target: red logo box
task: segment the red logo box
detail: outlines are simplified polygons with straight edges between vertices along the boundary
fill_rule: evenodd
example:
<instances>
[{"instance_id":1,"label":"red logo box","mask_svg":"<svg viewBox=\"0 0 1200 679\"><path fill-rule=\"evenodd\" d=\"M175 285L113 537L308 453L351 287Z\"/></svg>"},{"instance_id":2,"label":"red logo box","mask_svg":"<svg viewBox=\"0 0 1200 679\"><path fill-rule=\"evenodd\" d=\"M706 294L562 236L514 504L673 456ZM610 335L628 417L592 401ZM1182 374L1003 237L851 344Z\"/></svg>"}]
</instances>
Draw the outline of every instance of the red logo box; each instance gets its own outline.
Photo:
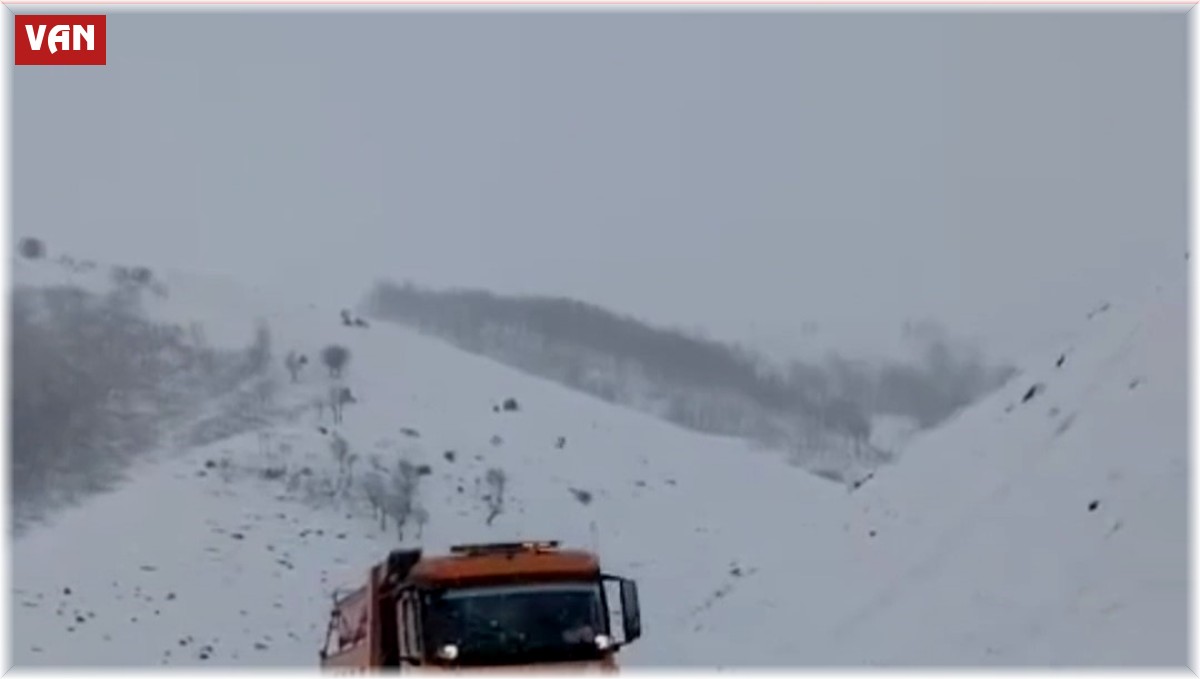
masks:
<instances>
[{"instance_id":1,"label":"red logo box","mask_svg":"<svg viewBox=\"0 0 1200 679\"><path fill-rule=\"evenodd\" d=\"M26 65L106 65L106 15L15 15L15 64L19 66Z\"/></svg>"}]
</instances>

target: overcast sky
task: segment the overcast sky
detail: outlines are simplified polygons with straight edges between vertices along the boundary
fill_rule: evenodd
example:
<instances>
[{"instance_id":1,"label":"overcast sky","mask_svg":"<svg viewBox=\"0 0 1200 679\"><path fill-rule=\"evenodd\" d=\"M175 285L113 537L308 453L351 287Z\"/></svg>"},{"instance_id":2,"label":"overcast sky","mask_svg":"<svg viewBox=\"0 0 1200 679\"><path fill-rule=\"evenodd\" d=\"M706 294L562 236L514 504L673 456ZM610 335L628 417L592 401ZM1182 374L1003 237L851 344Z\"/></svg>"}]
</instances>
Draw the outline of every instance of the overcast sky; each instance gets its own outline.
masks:
<instances>
[{"instance_id":1,"label":"overcast sky","mask_svg":"<svg viewBox=\"0 0 1200 679\"><path fill-rule=\"evenodd\" d=\"M704 328L716 337L759 340L768 349L789 345L806 319L819 321L851 347L874 348L907 317L931 316L1003 353L1074 323L1104 296L1151 282L1162 266L1181 266L1186 245L1186 18L1182 12L1065 13L668 12L457 12L109 14L107 68L17 67L14 77L14 209L16 234L43 236L54 251L228 274L252 283L289 286L349 305L378 277L574 296L665 323Z\"/></svg>"}]
</instances>

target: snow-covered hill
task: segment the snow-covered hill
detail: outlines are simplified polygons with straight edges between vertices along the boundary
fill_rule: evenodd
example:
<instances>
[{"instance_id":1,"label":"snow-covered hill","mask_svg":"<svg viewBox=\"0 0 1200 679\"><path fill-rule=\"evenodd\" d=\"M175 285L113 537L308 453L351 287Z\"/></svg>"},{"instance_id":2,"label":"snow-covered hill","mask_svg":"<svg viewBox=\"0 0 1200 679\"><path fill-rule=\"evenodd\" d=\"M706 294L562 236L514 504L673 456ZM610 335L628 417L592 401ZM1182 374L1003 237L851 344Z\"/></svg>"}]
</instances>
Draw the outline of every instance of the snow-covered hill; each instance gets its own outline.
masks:
<instances>
[{"instance_id":1,"label":"snow-covered hill","mask_svg":"<svg viewBox=\"0 0 1200 679\"><path fill-rule=\"evenodd\" d=\"M17 665L315 665L331 591L399 543L393 523L382 530L356 483L345 498L331 497L338 468L331 451L332 427L358 458L351 470L360 482L375 464L390 472L402 458L418 469L416 498L428 521L411 516L403 541L437 551L457 542L551 537L600 550L607 569L640 580L646 636L622 655L624 665L1013 664L1186 664L1186 310L1183 272L1143 301L1118 304L1087 320L1081 313L1079 339L1059 356L1034 356L1011 387L910 443L902 464L884 469L852 494L739 441L702 436L544 382L394 326L346 327L334 310L189 275L166 276L170 295L151 304L151 314L203 324L210 340L243 343L257 317L268 320L283 381L282 355L293 348L313 359L299 379L274 397L290 406L272 427L198 448L167 450L137 467L130 481L16 540L13 553L13 659ZM333 380L322 373L316 356L327 343L345 344L352 356L342 381L358 397L334 426L327 408L308 407L327 395ZM23 263L15 274L35 283L55 279L54 263ZM503 470L503 502L490 525L489 484L489 470ZM511 396L519 406L515 412L496 407Z\"/></svg>"}]
</instances>

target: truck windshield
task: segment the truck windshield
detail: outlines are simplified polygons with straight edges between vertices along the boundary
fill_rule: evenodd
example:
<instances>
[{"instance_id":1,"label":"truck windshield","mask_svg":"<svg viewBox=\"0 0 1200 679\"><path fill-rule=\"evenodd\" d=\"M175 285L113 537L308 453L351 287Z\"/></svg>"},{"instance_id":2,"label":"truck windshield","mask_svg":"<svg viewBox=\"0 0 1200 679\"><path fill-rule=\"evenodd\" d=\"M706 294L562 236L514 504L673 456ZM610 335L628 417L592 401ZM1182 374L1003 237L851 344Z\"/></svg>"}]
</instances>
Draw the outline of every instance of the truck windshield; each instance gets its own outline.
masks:
<instances>
[{"instance_id":1,"label":"truck windshield","mask_svg":"<svg viewBox=\"0 0 1200 679\"><path fill-rule=\"evenodd\" d=\"M430 594L425 622L431 652L457 664L496 664L559 660L586 660L601 657L603 643L597 643L597 636L608 634L607 623L602 604L602 591L598 582L476 587L443 590Z\"/></svg>"}]
</instances>

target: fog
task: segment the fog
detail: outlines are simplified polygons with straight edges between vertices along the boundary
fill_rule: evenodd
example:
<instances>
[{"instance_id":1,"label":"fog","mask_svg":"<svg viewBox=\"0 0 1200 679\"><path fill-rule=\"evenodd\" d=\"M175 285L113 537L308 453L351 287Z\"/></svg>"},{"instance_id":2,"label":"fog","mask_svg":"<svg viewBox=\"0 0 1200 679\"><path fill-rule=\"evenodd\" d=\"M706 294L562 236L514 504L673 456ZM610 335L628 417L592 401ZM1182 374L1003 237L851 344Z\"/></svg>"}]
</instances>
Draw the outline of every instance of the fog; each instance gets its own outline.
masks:
<instances>
[{"instance_id":1,"label":"fog","mask_svg":"<svg viewBox=\"0 0 1200 679\"><path fill-rule=\"evenodd\" d=\"M17 235L33 235L77 256L220 273L344 305L357 300L381 277L502 292L563 295L785 355L837 347L842 353L894 351L904 321L929 318L1005 357L1072 325L1101 298L1150 282L1162 266L1182 264L1185 245L1185 16L1183 12L644 12L464 12L145 14L109 12L108 66L102 68L14 69L14 222Z\"/></svg>"}]
</instances>

